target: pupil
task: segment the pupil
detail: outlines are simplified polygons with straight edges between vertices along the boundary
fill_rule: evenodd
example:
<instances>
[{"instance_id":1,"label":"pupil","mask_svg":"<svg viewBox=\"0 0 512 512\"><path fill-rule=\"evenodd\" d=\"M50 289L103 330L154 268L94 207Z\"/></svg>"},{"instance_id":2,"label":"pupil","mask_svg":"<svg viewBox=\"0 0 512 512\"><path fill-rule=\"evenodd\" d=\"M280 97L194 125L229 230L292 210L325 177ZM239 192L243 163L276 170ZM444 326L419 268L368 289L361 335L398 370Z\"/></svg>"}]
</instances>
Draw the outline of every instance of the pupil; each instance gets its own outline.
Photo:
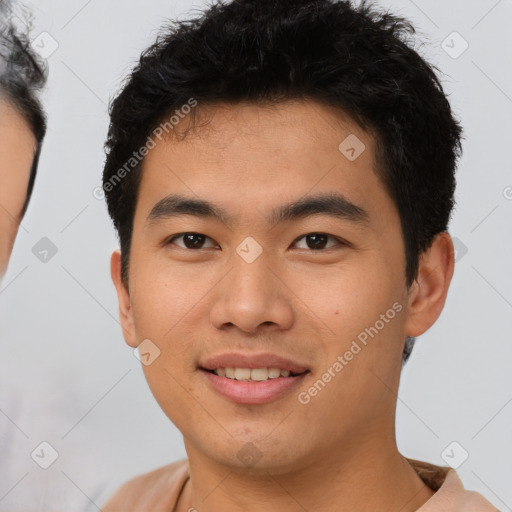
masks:
<instances>
[{"instance_id":1,"label":"pupil","mask_svg":"<svg viewBox=\"0 0 512 512\"><path fill-rule=\"evenodd\" d=\"M201 246L204 241L204 236L199 234L188 234L184 236L184 242L186 247L189 248L195 248L199 246Z\"/></svg>"},{"instance_id":2,"label":"pupil","mask_svg":"<svg viewBox=\"0 0 512 512\"><path fill-rule=\"evenodd\" d=\"M311 235L307 235L307 242L309 247L313 249L320 249L326 246L327 235L317 234L313 234ZM313 243L311 247L310 243L313 239Z\"/></svg>"}]
</instances>

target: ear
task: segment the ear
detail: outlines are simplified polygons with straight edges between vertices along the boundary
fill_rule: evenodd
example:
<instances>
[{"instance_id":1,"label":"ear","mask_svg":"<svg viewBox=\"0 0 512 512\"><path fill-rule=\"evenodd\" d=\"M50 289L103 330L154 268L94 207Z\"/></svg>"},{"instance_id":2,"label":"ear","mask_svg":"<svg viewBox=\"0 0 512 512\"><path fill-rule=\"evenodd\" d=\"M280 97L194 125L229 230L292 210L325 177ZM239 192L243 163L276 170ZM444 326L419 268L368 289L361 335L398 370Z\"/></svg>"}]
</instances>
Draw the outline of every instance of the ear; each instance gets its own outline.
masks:
<instances>
[{"instance_id":1,"label":"ear","mask_svg":"<svg viewBox=\"0 0 512 512\"><path fill-rule=\"evenodd\" d=\"M117 250L112 253L111 260L111 277L117 292L119 307L119 316L124 338L127 344L132 347L137 347L138 345L133 317L133 311L131 305L129 292L124 283L121 276L121 252Z\"/></svg>"},{"instance_id":2,"label":"ear","mask_svg":"<svg viewBox=\"0 0 512 512\"><path fill-rule=\"evenodd\" d=\"M421 335L431 327L439 317L444 306L454 269L454 246L450 235L445 231L436 236L430 248L420 255L418 274L414 282L409 289L408 304L408 314L405 326L405 335L413 337Z\"/></svg>"}]
</instances>

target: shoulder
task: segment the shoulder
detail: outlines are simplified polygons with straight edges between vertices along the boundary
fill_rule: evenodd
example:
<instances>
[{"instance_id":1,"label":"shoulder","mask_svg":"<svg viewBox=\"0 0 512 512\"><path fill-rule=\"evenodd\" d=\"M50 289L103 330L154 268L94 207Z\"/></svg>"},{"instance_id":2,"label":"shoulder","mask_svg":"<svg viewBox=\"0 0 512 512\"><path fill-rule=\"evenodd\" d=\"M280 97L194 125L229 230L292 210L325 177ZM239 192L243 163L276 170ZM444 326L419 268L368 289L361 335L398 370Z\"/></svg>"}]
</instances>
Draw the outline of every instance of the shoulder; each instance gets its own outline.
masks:
<instances>
[{"instance_id":1,"label":"shoulder","mask_svg":"<svg viewBox=\"0 0 512 512\"><path fill-rule=\"evenodd\" d=\"M140 512L149 511L153 512L168 511L173 509L183 486L189 475L188 460L183 459L131 479L121 486L102 508L102 512Z\"/></svg>"},{"instance_id":2,"label":"shoulder","mask_svg":"<svg viewBox=\"0 0 512 512\"><path fill-rule=\"evenodd\" d=\"M438 492L440 500L451 505L453 510L468 512L500 512L493 505L478 492L471 490L465 489L459 476L455 470L451 469L448 474L442 488Z\"/></svg>"},{"instance_id":3,"label":"shoulder","mask_svg":"<svg viewBox=\"0 0 512 512\"><path fill-rule=\"evenodd\" d=\"M449 467L443 466L439 466L429 463L412 459L407 459L420 477L435 493L417 512L499 512L496 508L479 493L475 491L465 489L463 483L455 470Z\"/></svg>"}]
</instances>

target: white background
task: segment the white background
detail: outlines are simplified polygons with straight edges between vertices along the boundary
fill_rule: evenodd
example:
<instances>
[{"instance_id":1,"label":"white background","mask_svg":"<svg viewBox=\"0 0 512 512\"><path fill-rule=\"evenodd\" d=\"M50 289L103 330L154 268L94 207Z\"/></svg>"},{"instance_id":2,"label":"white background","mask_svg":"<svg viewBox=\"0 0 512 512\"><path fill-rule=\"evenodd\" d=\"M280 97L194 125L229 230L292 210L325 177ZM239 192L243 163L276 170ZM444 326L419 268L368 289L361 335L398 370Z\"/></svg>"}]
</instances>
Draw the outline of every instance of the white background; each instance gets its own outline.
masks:
<instances>
[{"instance_id":1,"label":"white background","mask_svg":"<svg viewBox=\"0 0 512 512\"><path fill-rule=\"evenodd\" d=\"M162 413L149 391L139 364L123 340L117 318L117 302L109 274L109 256L117 244L104 202L93 197L92 190L100 184L104 159L103 146L108 124L107 105L142 50L150 44L165 19L192 15L191 7L202 8L205 3L120 0L42 0L31 4L35 17L34 37L46 31L45 48L55 40L59 46L49 58L50 76L44 102L50 119L33 198L16 242L11 264L0 289L1 358L0 372L0 509L14 511L45 510L96 511L120 484L132 476L185 457L181 434ZM510 162L512 98L512 75L510 64L512 5L511 1L388 0L379 4L409 18L420 31L423 53L445 73L444 84L465 131L464 155L458 170L457 206L449 230L468 250L458 261L446 305L439 322L418 340L402 376L398 405L397 432L399 447L405 456L445 465L440 453L455 440L469 453L469 457L457 470L466 487L481 492L502 511L512 510L512 383L511 379L512 247L511 239L512 201ZM29 455L44 440L60 453L56 461L47 471L38 467ZM457 58L449 57L440 44L456 30L470 46ZM31 251L40 238L47 237L58 247L55 256L43 264ZM457 52L463 42L451 36L447 41Z\"/></svg>"}]
</instances>

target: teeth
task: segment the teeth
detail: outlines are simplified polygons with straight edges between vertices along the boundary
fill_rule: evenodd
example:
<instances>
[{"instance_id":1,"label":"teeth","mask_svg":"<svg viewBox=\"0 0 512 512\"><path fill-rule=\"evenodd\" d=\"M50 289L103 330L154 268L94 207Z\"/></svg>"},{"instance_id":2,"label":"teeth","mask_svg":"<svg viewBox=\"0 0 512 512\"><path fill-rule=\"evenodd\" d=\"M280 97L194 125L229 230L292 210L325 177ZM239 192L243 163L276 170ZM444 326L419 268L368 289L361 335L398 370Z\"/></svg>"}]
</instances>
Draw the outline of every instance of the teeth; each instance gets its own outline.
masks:
<instances>
[{"instance_id":1,"label":"teeth","mask_svg":"<svg viewBox=\"0 0 512 512\"><path fill-rule=\"evenodd\" d=\"M249 380L251 377L251 370L246 368L235 368L234 371L234 378L237 380Z\"/></svg>"},{"instance_id":2,"label":"teeth","mask_svg":"<svg viewBox=\"0 0 512 512\"><path fill-rule=\"evenodd\" d=\"M277 378L281 375L281 371L278 369L274 368L270 368L269 370L268 368L268 374L269 378Z\"/></svg>"},{"instance_id":3,"label":"teeth","mask_svg":"<svg viewBox=\"0 0 512 512\"><path fill-rule=\"evenodd\" d=\"M288 377L292 374L289 370L283 370L276 368L259 368L255 369L243 368L219 368L213 371L214 373L220 376L236 380L243 381L251 380L254 381L264 381L281 377Z\"/></svg>"},{"instance_id":4,"label":"teeth","mask_svg":"<svg viewBox=\"0 0 512 512\"><path fill-rule=\"evenodd\" d=\"M268 369L264 368L260 368L262 369L252 369L250 372L250 376L251 380L258 381L263 381L269 379L269 374Z\"/></svg>"}]
</instances>

